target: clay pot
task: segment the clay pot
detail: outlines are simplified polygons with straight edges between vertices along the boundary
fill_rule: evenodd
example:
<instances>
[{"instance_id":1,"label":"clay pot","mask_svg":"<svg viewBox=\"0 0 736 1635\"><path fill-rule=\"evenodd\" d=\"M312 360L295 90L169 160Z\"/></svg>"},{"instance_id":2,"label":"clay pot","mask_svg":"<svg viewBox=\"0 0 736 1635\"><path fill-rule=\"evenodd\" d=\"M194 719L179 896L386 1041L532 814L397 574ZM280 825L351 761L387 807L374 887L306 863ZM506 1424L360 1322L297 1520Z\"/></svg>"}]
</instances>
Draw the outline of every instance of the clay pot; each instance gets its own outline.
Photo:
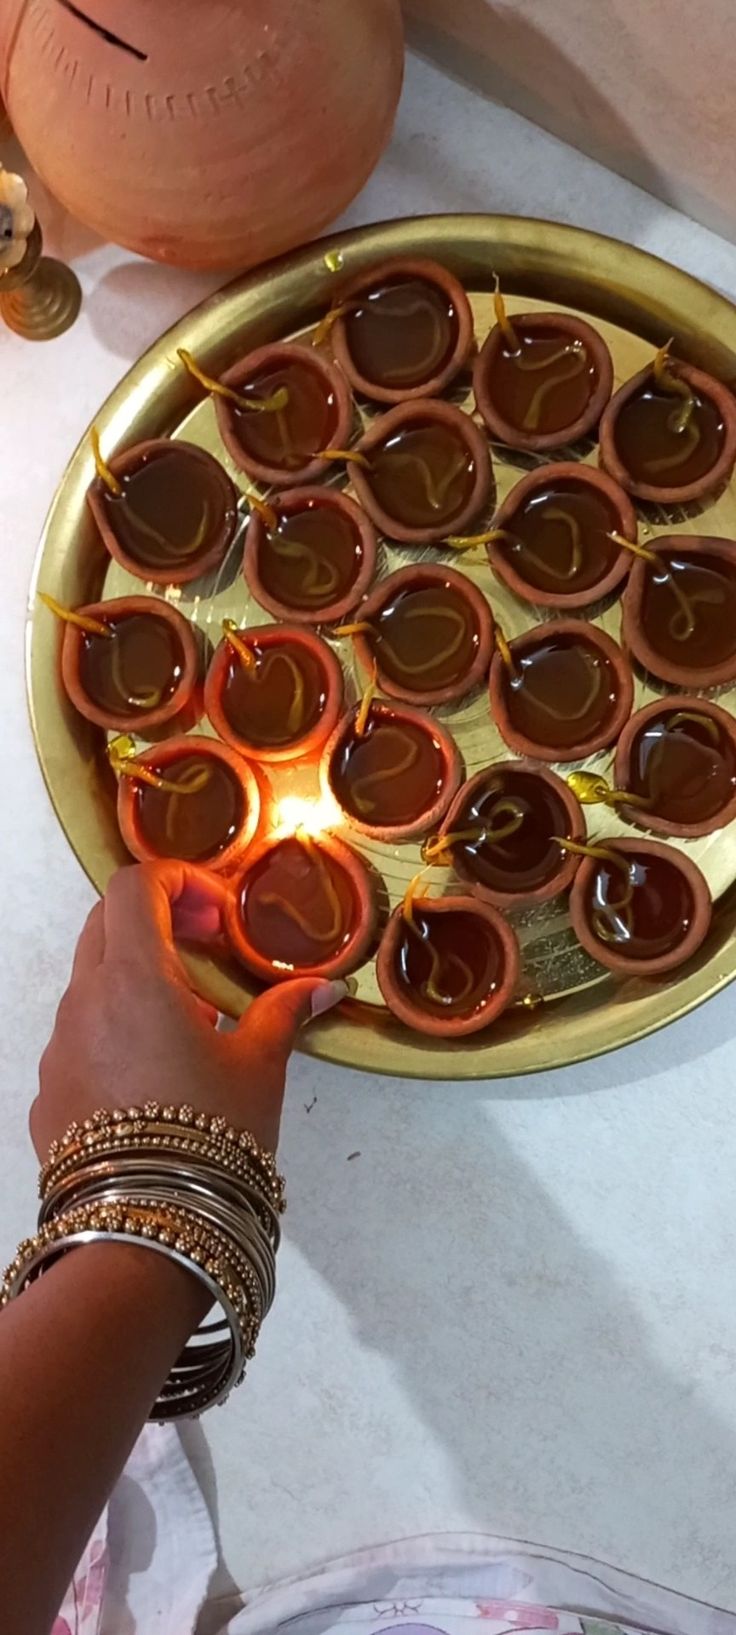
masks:
<instances>
[{"instance_id":1,"label":"clay pot","mask_svg":"<svg viewBox=\"0 0 736 1635\"><path fill-rule=\"evenodd\" d=\"M281 848L294 848L301 845L297 836L265 840L249 857L246 869L236 882L226 905L225 915L227 936L233 951L244 966L261 981L274 983L300 976L338 978L358 968L369 954L374 937L377 919L377 904L371 876L367 867L347 846L327 832L309 843L308 857L318 851L338 871L350 894L352 915L349 934L338 951L313 964L289 963L285 957L283 934L274 933L272 949L257 946L254 930L247 924L243 906L243 889ZM288 851L285 855L285 897L294 902L298 885L299 858ZM295 884L289 889L289 871L296 871Z\"/></svg>"},{"instance_id":2,"label":"clay pot","mask_svg":"<svg viewBox=\"0 0 736 1635\"><path fill-rule=\"evenodd\" d=\"M736 547L732 541L702 536L673 536L660 536L646 546L656 556L662 555L681 562L709 558L723 563L725 581L732 593L731 616L725 627L725 642L727 650L733 634L732 648L719 658L713 659L712 650L707 662L697 665L684 662L684 657L659 652L652 637L643 626L644 604L649 576L656 571L653 564L641 558L634 561L623 599L622 640L624 646L648 672L666 682L685 689L717 687L736 678Z\"/></svg>"},{"instance_id":3,"label":"clay pot","mask_svg":"<svg viewBox=\"0 0 736 1635\"><path fill-rule=\"evenodd\" d=\"M306 604L286 601L284 592L279 596L267 584L268 573L264 560L268 552L271 533L262 516L255 509L251 514L246 535L243 571L247 584L259 604L277 618L285 618L292 623L315 624L335 623L345 618L364 596L372 581L375 570L377 546L375 531L370 521L350 497L335 487L293 489L268 500L280 522L307 515L311 526L322 514L328 526L334 518L344 523L354 540L354 563L352 572L346 574L337 594L330 599Z\"/></svg>"},{"instance_id":4,"label":"clay pot","mask_svg":"<svg viewBox=\"0 0 736 1635\"><path fill-rule=\"evenodd\" d=\"M562 638L590 650L610 666L615 695L603 719L595 729L581 734L577 740L565 745L535 739L515 725L509 706L509 677L505 662L498 651L493 657L490 674L490 696L491 714L505 742L518 754L550 762L568 762L580 760L614 743L631 712L634 693L632 672L623 652L605 632L591 624L562 619L537 626L516 638L510 645L512 656L517 663L535 650Z\"/></svg>"},{"instance_id":5,"label":"clay pot","mask_svg":"<svg viewBox=\"0 0 736 1635\"><path fill-rule=\"evenodd\" d=\"M355 652L362 666L370 674L375 656L378 677L382 691L390 697L421 706L438 705L462 699L483 681L489 667L493 637L493 618L489 605L472 581L451 569L438 565L418 564L393 573L380 583L358 611L358 622L375 622L378 628L382 611L397 599L427 590L436 590L450 608L459 601L468 611L474 633L475 651L465 671L450 682L436 686L422 685L418 676L415 686L405 685L383 667L381 660L381 644L375 642L370 634L360 633L354 637Z\"/></svg>"},{"instance_id":6,"label":"clay pot","mask_svg":"<svg viewBox=\"0 0 736 1635\"><path fill-rule=\"evenodd\" d=\"M183 441L160 438L142 442L109 459L108 464L112 474L124 484L126 479L133 479L142 469L166 458L172 465L172 482L176 481L176 474L185 460L193 475L200 471L204 495L217 506L217 518L214 527L204 539L200 550L177 561L175 557L149 562L135 557L130 548L118 536L115 525L116 506L126 502L113 499L100 479L96 477L87 492L87 501L103 542L111 557L130 574L149 583L164 585L178 585L187 583L218 567L224 559L235 532L237 521L237 498L235 490L223 467L205 450Z\"/></svg>"},{"instance_id":7,"label":"clay pot","mask_svg":"<svg viewBox=\"0 0 736 1635\"><path fill-rule=\"evenodd\" d=\"M312 239L346 207L367 180L390 134L402 80L403 50L399 0L233 0L226 6L204 7L194 0L105 0L104 6L64 7L55 0L5 0L0 27L1 90L18 137L33 167L71 214L104 237L151 258L181 266L232 269L250 267Z\"/></svg>"},{"instance_id":8,"label":"clay pot","mask_svg":"<svg viewBox=\"0 0 736 1635\"><path fill-rule=\"evenodd\" d=\"M349 439L352 424L353 404L349 386L337 367L311 348L296 343L284 342L264 346L249 354L222 374L221 383L238 390L267 376L273 381L283 370L285 378L295 365L310 381L323 403L327 426L324 447L344 448ZM220 434L235 465L259 482L285 489L324 479L329 470L329 462L312 454L295 468L257 457L246 448L239 433L239 412L237 406L219 394L214 400ZM267 385L266 393L273 391L274 385ZM258 416L247 417L255 422Z\"/></svg>"},{"instance_id":9,"label":"clay pot","mask_svg":"<svg viewBox=\"0 0 736 1635\"><path fill-rule=\"evenodd\" d=\"M496 951L499 967L496 988L470 1015L444 1015L432 1012L414 998L412 990L398 976L397 967L401 948L408 933L402 905L392 914L380 943L376 965L378 983L387 1006L396 1017L412 1029L434 1037L456 1038L475 1033L489 1026L511 1002L518 982L520 958L516 934L495 909L475 896L457 895L433 900L421 898L416 907L429 919L451 915L473 916L479 935L485 935ZM453 951L461 957L463 950L462 937L458 933Z\"/></svg>"},{"instance_id":10,"label":"clay pot","mask_svg":"<svg viewBox=\"0 0 736 1635\"><path fill-rule=\"evenodd\" d=\"M349 315L337 318L331 333L332 346L336 358L355 391L377 402L396 404L414 399L438 397L466 362L474 342L472 310L463 286L448 270L436 262L418 258L398 257L378 264L339 288L334 301L341 307L359 306L361 297L365 297L387 285L415 282L429 286L429 293L438 292L449 313L451 308L454 316L448 327L449 348L445 357L438 365L430 365L429 372L417 382L393 385L382 383L358 363L351 348ZM398 315L394 321L399 345L406 334L406 320Z\"/></svg>"},{"instance_id":11,"label":"clay pot","mask_svg":"<svg viewBox=\"0 0 736 1635\"><path fill-rule=\"evenodd\" d=\"M193 726L202 714L203 702L199 684L200 652L197 634L187 619L167 601L139 596L130 596L87 605L75 611L94 619L116 623L133 616L149 618L168 627L181 653L181 673L175 688L165 703L153 708L118 713L102 708L86 691L82 674L82 661L86 642L90 639L82 629L70 623L64 625L61 652L61 671L64 688L73 705L81 715L98 727L117 733L138 733L147 738L165 726L178 722L181 731Z\"/></svg>"},{"instance_id":12,"label":"clay pot","mask_svg":"<svg viewBox=\"0 0 736 1635\"><path fill-rule=\"evenodd\" d=\"M517 428L504 414L503 406L496 399L498 361L506 346L506 339L500 326L496 325L490 333L475 363L473 383L477 407L492 438L513 448L541 452L577 442L594 431L611 394L613 383L613 365L610 353L601 335L582 319L566 313L536 312L510 315L514 328L531 335L552 339L559 336L562 342L581 342L594 365L597 378L591 385L590 396L583 411L571 422L555 431L538 433Z\"/></svg>"},{"instance_id":13,"label":"clay pot","mask_svg":"<svg viewBox=\"0 0 736 1635\"><path fill-rule=\"evenodd\" d=\"M226 638L217 648L205 681L205 710L214 729L224 741L241 754L267 765L306 758L321 748L336 726L343 703L343 677L341 668L332 650L314 633L296 626L279 625L253 628L239 632L239 639L249 650L267 655L282 651L289 653L297 664L302 653L311 674L316 666L323 701L317 719L308 729L286 743L274 744L249 738L240 732L228 709L226 685L232 670L243 662Z\"/></svg>"},{"instance_id":14,"label":"clay pot","mask_svg":"<svg viewBox=\"0 0 736 1635\"><path fill-rule=\"evenodd\" d=\"M580 842L585 840L586 828L582 808L564 780L548 769L524 760L497 763L481 771L463 785L453 801L440 829L441 836L468 829L475 822L474 813L491 781L498 780L501 799L520 799L528 806L535 785L546 795L549 814L548 837L555 835ZM580 857L556 847L551 848L542 879L538 871L532 875L537 884L529 884L530 870L516 869L510 838L504 842L503 864L499 858L498 875L504 884L490 884L468 853L471 849L459 844L451 849L450 854L455 873L472 887L475 895L499 909L507 909L550 900L569 888L579 865ZM539 833L544 812L542 807L534 830Z\"/></svg>"},{"instance_id":15,"label":"clay pot","mask_svg":"<svg viewBox=\"0 0 736 1635\"><path fill-rule=\"evenodd\" d=\"M660 483L638 480L627 468L617 446L617 422L622 409L652 376L652 367L648 366L625 383L613 396L601 419L599 459L602 466L626 490L641 500L666 505L683 505L701 500L719 489L730 477L736 462L736 401L728 388L708 374L692 366L672 360L669 365L671 372L700 396L714 405L723 423L724 430L721 450L710 469L697 479L678 487L664 480ZM673 396L673 407L680 401Z\"/></svg>"},{"instance_id":16,"label":"clay pot","mask_svg":"<svg viewBox=\"0 0 736 1635\"><path fill-rule=\"evenodd\" d=\"M432 745L439 765L437 781L438 790L422 809L413 809L411 815L393 822L367 821L338 791L337 764L344 747L353 738L357 710L353 710L342 718L324 749L320 771L323 789L329 793L349 818L352 829L371 838L392 843L418 838L428 834L438 826L458 787L462 776L462 762L454 739L429 715L405 705L374 700L370 712L367 731L375 723L405 724L414 731L426 734Z\"/></svg>"},{"instance_id":17,"label":"clay pot","mask_svg":"<svg viewBox=\"0 0 736 1635\"><path fill-rule=\"evenodd\" d=\"M493 527L505 529L513 538L515 521L526 506L547 492L560 495L559 502L564 510L564 497L577 495L583 505L587 494L601 505L601 520L606 532L614 531L635 542L637 538L637 516L630 498L606 473L583 464L562 462L535 469L523 478L510 492L496 513ZM536 606L575 608L586 607L610 595L616 590L629 572L633 558L624 547L616 547L611 541L609 565L583 587L576 590L574 579L570 579L569 588L556 591L540 584L525 576L523 563L509 541L491 541L486 548L494 573L521 599ZM603 507L608 511L610 519L603 516Z\"/></svg>"},{"instance_id":18,"label":"clay pot","mask_svg":"<svg viewBox=\"0 0 736 1635\"><path fill-rule=\"evenodd\" d=\"M454 534L459 534L485 506L491 493L492 471L490 454L485 436L469 417L456 407L439 399L422 399L396 407L376 420L357 446L358 450L370 461L377 450L397 437L400 432L434 425L445 428L465 445L469 464L474 464L474 480L469 484L467 497L454 515L449 513L436 524L414 525L391 513L374 492L372 473L355 464L351 469L352 484L363 507L381 532L393 540L409 544L437 543Z\"/></svg>"},{"instance_id":19,"label":"clay pot","mask_svg":"<svg viewBox=\"0 0 736 1635\"><path fill-rule=\"evenodd\" d=\"M659 842L633 838L595 840L597 846L640 862L645 870L648 864L665 866L667 873L660 876L657 894L661 905L674 909L683 891L687 900L689 925L677 945L650 957L634 957L598 936L591 922L590 892L597 874L606 863L598 857L583 859L572 888L570 899L570 914L573 928L580 943L593 958L610 970L628 975L652 976L663 974L682 964L695 953L705 939L710 925L712 908L708 885L699 868L684 854ZM616 870L617 887L619 874Z\"/></svg>"},{"instance_id":20,"label":"clay pot","mask_svg":"<svg viewBox=\"0 0 736 1635\"><path fill-rule=\"evenodd\" d=\"M682 838L694 838L710 834L736 819L736 721L729 713L711 701L696 695L678 694L657 700L634 714L624 728L617 746L614 767L614 782L617 789L643 795L649 784L645 777L643 788L635 771L641 737L659 723L663 726L681 714L703 718L717 729L723 748L724 772L707 803L705 799L707 789L704 757L699 763L696 750L689 777L697 781L697 792L692 799L694 807L711 805L706 815L688 820L666 815L661 808L667 801L660 801L660 810L621 803L618 809L628 822L657 834ZM676 801L680 811L689 803L681 768L677 783ZM706 732L705 749L709 745ZM731 763L729 772L726 756Z\"/></svg>"},{"instance_id":21,"label":"clay pot","mask_svg":"<svg viewBox=\"0 0 736 1635\"><path fill-rule=\"evenodd\" d=\"M202 855L184 860L203 864L211 871L223 873L238 865L256 836L261 815L262 793L265 787L245 760L230 748L209 737L187 736L173 739L136 757L142 765L164 777L170 776L175 763L191 756L212 760L227 770L240 792L242 800L242 818L237 832L226 846L213 855ZM121 835L129 851L138 861L155 861L175 854L170 851L156 848L142 827L138 801L147 786L124 774L119 780L117 812ZM181 795L180 800L196 800L198 795Z\"/></svg>"}]
</instances>

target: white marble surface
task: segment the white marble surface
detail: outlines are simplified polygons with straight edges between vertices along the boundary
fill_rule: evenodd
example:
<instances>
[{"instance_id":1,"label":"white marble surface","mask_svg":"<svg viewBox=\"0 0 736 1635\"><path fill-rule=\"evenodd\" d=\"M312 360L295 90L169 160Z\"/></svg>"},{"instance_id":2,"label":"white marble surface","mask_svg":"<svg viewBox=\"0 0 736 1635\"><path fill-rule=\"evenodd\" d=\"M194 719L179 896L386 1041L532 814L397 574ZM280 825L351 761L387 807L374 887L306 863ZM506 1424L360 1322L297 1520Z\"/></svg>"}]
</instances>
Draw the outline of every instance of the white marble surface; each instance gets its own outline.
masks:
<instances>
[{"instance_id":1,"label":"white marble surface","mask_svg":"<svg viewBox=\"0 0 736 1635\"><path fill-rule=\"evenodd\" d=\"M281 1265L281 1292L246 1390L187 1436L208 1491L217 1496L225 1562L236 1581L247 1584L368 1543L424 1530L493 1529L589 1552L698 1595L736 1607L736 1250L733 995L727 992L678 1026L614 1057L565 1073L488 1085L430 1086L376 1080L295 1060L284 1144L292 1201ZM23 699L23 621L32 557L51 493L72 447L98 405L146 343L213 286L209 279L164 271L101 244L53 211L49 236L76 265L85 289L84 315L67 337L34 349L0 329L3 597L0 605L5 759L0 834L5 951L1 1000L2 1168L0 1242L10 1248L34 1218L34 1167L24 1131L36 1068L91 893L55 824L36 765ZM392 147L347 222L435 210L497 210L553 216L615 234L672 259L736 295L736 249L510 114L480 99L414 58Z\"/></svg>"}]
</instances>

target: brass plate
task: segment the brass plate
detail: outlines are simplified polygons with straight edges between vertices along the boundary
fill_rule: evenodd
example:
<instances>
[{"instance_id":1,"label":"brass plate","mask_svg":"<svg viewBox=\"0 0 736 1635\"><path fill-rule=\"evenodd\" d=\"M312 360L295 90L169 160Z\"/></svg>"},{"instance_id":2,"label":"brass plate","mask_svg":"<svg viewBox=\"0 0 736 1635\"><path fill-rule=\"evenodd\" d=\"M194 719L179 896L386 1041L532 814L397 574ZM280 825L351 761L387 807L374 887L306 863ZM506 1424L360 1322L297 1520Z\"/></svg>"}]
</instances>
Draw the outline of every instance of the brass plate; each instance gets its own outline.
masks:
<instances>
[{"instance_id":1,"label":"brass plate","mask_svg":"<svg viewBox=\"0 0 736 1635\"><path fill-rule=\"evenodd\" d=\"M220 442L210 401L192 406L192 386L176 358L176 347L185 346L215 375L245 352L269 340L303 335L331 303L338 280L325 261L325 251L339 252L343 273L354 273L387 256L405 253L435 257L457 274L471 293L480 342L493 321L489 291L494 270L500 275L511 313L532 306L564 307L594 318L612 349L618 383L643 366L654 346L676 337L676 353L733 383L736 378L736 308L688 275L624 244L566 226L508 217L450 216L397 221L333 237L236 282L195 309L151 348L123 380L96 417L106 453L154 435L184 436L213 450L243 487ZM713 837L680 844L705 870L717 907L710 938L695 960L669 980L619 979L603 973L577 946L560 905L514 915L522 942L527 990L545 994L547 1002L533 1010L514 1008L485 1034L448 1043L423 1038L397 1023L382 1005L371 965L359 973L358 997L306 1033L301 1048L323 1059L372 1071L437 1079L484 1079L565 1066L632 1041L681 1016L724 986L736 973L736 836L733 826ZM113 780L99 758L99 742L67 703L58 682L58 628L44 607L35 605L36 585L70 605L142 588L103 555L83 500L94 471L86 437L72 458L51 508L34 569L27 637L27 675L33 731L45 779L60 822L83 867L99 891L126 856L115 822ZM239 573L242 532L216 581L165 592L217 640L223 615L260 625L270 617L252 601ZM453 726L469 773L508 753L491 723L484 692L439 715ZM491 576L482 551L475 562L450 551L440 558L469 573L487 594L505 630L512 635L551 615L523 606ZM186 954L200 990L227 1013L241 1014L253 990L238 967ZM731 487L701 514L663 513L648 520L654 531L703 532L736 538L736 495ZM418 847L391 848L359 840L357 848L379 865L394 904L419 865ZM531 461L493 449L499 497L503 497ZM296 770L279 774L277 793L316 794L315 775ZM588 809L591 834L625 832L625 824L602 808ZM418 553L384 544L380 573L415 559ZM618 637L621 605L615 601L596 621ZM351 688L358 689L350 642L337 643ZM665 691L637 677L637 706ZM610 752L588 763L605 772L612 762ZM719 699L736 711L736 687ZM459 402L470 401L466 383L451 395ZM582 455L595 462L593 444ZM450 877L437 870L438 886Z\"/></svg>"}]
</instances>

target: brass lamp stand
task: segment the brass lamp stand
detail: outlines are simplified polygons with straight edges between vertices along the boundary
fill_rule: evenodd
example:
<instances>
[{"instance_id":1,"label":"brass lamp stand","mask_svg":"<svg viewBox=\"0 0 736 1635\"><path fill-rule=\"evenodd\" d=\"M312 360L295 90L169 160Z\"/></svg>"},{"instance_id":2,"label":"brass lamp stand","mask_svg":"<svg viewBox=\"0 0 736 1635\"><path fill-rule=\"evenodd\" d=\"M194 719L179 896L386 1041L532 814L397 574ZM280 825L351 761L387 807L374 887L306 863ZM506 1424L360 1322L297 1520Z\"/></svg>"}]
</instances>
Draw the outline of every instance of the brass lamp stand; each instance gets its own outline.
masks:
<instances>
[{"instance_id":1,"label":"brass lamp stand","mask_svg":"<svg viewBox=\"0 0 736 1635\"><path fill-rule=\"evenodd\" d=\"M0 316L8 327L23 338L36 341L51 339L65 332L75 322L80 309L82 294L78 279L70 267L56 259L42 255L42 233L37 221L29 236L25 255L17 266L0 273Z\"/></svg>"}]
</instances>

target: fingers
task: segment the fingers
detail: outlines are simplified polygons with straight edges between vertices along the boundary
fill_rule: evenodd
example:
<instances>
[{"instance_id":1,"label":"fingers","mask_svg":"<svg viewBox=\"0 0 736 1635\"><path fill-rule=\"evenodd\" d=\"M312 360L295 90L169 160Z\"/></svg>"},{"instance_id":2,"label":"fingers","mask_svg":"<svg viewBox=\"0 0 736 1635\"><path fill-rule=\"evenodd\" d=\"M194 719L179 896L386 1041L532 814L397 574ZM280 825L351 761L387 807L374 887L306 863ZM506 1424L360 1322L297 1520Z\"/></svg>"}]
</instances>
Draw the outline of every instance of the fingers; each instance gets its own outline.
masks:
<instances>
[{"instance_id":1,"label":"fingers","mask_svg":"<svg viewBox=\"0 0 736 1635\"><path fill-rule=\"evenodd\" d=\"M171 969L175 932L199 940L211 940L220 932L220 906L224 898L224 887L211 876L189 865L173 861L124 867L111 880L104 899L105 953L152 970Z\"/></svg>"},{"instance_id":2,"label":"fingers","mask_svg":"<svg viewBox=\"0 0 736 1635\"><path fill-rule=\"evenodd\" d=\"M71 982L85 981L101 963L104 955L105 945L105 927L103 902L98 901L90 912L78 940L73 961Z\"/></svg>"},{"instance_id":3,"label":"fingers","mask_svg":"<svg viewBox=\"0 0 736 1635\"><path fill-rule=\"evenodd\" d=\"M255 1000L230 1037L236 1050L242 1050L262 1061L286 1065L300 1028L313 1018L328 1011L346 997L348 990L345 982L303 978L274 986Z\"/></svg>"}]
</instances>

